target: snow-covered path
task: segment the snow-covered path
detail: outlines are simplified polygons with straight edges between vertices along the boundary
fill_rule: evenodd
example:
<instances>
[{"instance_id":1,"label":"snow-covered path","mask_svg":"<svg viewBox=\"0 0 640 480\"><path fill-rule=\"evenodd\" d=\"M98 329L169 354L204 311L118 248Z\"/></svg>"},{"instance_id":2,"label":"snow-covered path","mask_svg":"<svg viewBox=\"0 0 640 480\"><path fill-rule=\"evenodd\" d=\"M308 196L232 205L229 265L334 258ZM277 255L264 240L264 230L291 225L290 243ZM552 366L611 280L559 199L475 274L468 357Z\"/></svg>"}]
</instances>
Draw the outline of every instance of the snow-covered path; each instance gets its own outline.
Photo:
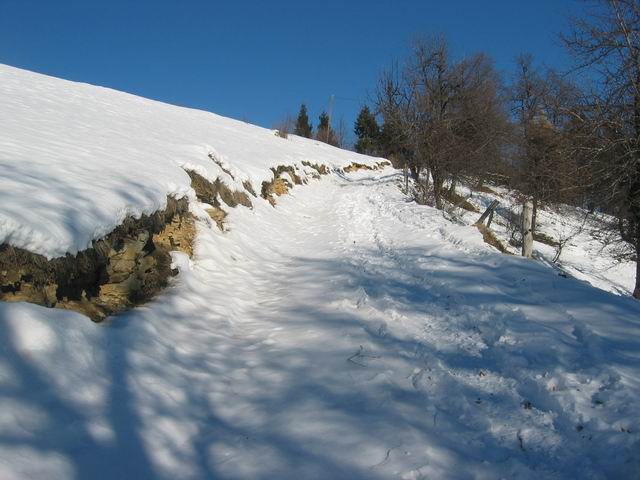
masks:
<instances>
[{"instance_id":1,"label":"snow-covered path","mask_svg":"<svg viewBox=\"0 0 640 480\"><path fill-rule=\"evenodd\" d=\"M408 202L396 188L397 175L390 170L330 177L296 189L275 208L258 201L255 210L234 209L227 234L203 227L193 262L176 256L182 272L173 287L151 304L98 327L76 314L21 304L0 304L0 479L17 478L635 478L640 470L640 308L637 302L601 291L532 262L492 252L474 228L448 224L437 211Z\"/></svg>"}]
</instances>

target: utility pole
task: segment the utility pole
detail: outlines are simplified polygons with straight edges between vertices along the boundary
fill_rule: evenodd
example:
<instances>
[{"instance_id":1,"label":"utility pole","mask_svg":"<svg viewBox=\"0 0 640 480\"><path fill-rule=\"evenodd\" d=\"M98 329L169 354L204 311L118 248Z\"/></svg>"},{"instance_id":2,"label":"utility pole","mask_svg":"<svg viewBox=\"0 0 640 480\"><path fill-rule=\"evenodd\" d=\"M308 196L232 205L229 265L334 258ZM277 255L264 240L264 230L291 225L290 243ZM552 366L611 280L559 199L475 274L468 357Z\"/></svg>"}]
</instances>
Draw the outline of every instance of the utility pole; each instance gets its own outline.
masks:
<instances>
[{"instance_id":1,"label":"utility pole","mask_svg":"<svg viewBox=\"0 0 640 480\"><path fill-rule=\"evenodd\" d=\"M328 111L328 126L326 134L326 138L325 142L329 144L329 136L331 128L331 123L333 106L335 95L332 94L330 97Z\"/></svg>"}]
</instances>

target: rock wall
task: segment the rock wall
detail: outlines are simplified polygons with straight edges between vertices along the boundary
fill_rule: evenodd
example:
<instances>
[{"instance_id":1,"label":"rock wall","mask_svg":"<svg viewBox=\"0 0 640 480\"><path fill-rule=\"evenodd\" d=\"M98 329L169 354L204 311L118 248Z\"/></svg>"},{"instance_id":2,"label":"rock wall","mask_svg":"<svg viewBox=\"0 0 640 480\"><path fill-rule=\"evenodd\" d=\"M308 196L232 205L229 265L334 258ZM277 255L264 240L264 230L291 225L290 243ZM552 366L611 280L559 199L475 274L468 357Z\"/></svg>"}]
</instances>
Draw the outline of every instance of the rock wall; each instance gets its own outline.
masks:
<instances>
[{"instance_id":1,"label":"rock wall","mask_svg":"<svg viewBox=\"0 0 640 480\"><path fill-rule=\"evenodd\" d=\"M170 251L178 250L191 255L193 240L195 236L195 222L188 210L188 203L186 199L177 200L169 196L166 209L138 219L128 218L111 233L104 238L93 242L92 247L76 254L49 260L42 256L8 245L0 245L0 301L26 301L49 307L69 309L81 312L95 321L100 321L110 314L121 312L147 300L167 285L168 278L172 275Z\"/></svg>"},{"instance_id":2,"label":"rock wall","mask_svg":"<svg viewBox=\"0 0 640 480\"><path fill-rule=\"evenodd\" d=\"M176 273L171 270L171 251L180 251L192 256L196 230L195 219L189 212L188 200L168 197L165 209L137 219L130 217L104 238L94 241L91 247L76 254L49 260L43 256L5 244L0 244L0 301L25 301L43 306L77 311L98 322L109 315L119 313L150 299L167 285L169 278ZM221 230L224 230L224 220L227 214L222 205L233 208L239 205L252 208L251 197L257 197L249 182L243 182L244 191L233 191L219 179L210 181L193 171L187 171L198 200L211 206L206 210ZM277 197L285 194L295 185L306 183L307 179L293 166L282 165L271 169L274 179L262 184L261 196L275 206ZM316 171L312 175L315 179L330 172L326 166L304 162L306 166ZM357 164L344 168L346 172L362 169L382 168L388 163L382 162L373 167Z\"/></svg>"}]
</instances>

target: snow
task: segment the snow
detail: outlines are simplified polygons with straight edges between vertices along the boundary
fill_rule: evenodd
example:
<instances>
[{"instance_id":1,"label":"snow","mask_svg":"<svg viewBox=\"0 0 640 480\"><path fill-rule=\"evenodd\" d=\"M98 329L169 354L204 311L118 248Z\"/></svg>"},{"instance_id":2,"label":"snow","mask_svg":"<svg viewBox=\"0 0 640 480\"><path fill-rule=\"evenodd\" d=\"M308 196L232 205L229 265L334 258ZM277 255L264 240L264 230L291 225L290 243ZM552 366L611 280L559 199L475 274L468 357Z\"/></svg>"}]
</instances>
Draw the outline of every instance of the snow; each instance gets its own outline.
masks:
<instances>
[{"instance_id":1,"label":"snow","mask_svg":"<svg viewBox=\"0 0 640 480\"><path fill-rule=\"evenodd\" d=\"M0 305L0 478L9 480L27 478L184 478L324 478L409 479L432 478L635 478L640 470L640 303L597 289L582 281L563 277L543 263L499 254L470 226L452 224L437 210L410 202L398 189L399 174L389 170L328 176L293 190L273 208L266 201L257 201L253 210L238 208L229 212L227 233L200 223L194 258L176 253L174 263L181 271L170 288L153 302L97 326L78 314L20 303Z\"/></svg>"},{"instance_id":2,"label":"snow","mask_svg":"<svg viewBox=\"0 0 640 480\"><path fill-rule=\"evenodd\" d=\"M194 198L189 178L183 169L192 169L211 180L217 177L234 189L242 189L242 181L249 181L257 193L263 180L272 180L271 166L292 165L302 169L303 160L339 169L353 162L371 164L378 160L291 135L288 139L277 137L273 131L206 112L173 106L108 89L53 78L0 64L0 241L52 258L86 249L92 241L106 235L126 217L152 213L165 207L167 195Z\"/></svg>"},{"instance_id":3,"label":"snow","mask_svg":"<svg viewBox=\"0 0 640 480\"><path fill-rule=\"evenodd\" d=\"M612 242L610 237L603 232L606 224L611 224L612 219L603 214L594 214L580 208L562 205L542 205L538 212L536 231L556 240L562 239L568 241L555 265L553 261L557 248L534 240L534 254L535 258L565 274L587 282L596 287L620 295L631 295L635 285L636 266L635 262L620 254L623 249L620 243ZM506 225L506 216L509 211L519 216L522 202L517 199L518 192L509 191L505 188L492 185L493 193L472 191L466 186L459 187L459 192L483 213L494 199L500 202L491 229L510 252L519 255L521 250L509 245L510 234ZM458 209L456 215L461 222L470 225L479 219L480 215Z\"/></svg>"},{"instance_id":4,"label":"snow","mask_svg":"<svg viewBox=\"0 0 640 480\"><path fill-rule=\"evenodd\" d=\"M638 478L640 471L640 303L628 297L631 264L615 264L589 228L571 240L559 267L549 264L554 249L535 243L537 262L497 253L471 224L479 215L468 213L452 223L441 211L414 203L399 191L400 174L390 169L325 176L278 198L277 208L258 198L252 208L230 209L225 232L200 219L193 258L173 252L173 264L181 272L155 301L97 325L76 313L23 303L0 303L0 479L95 479L426 478L591 478ZM167 195L189 196L193 210L200 211L184 168L239 189L246 180L258 191L276 165L294 165L303 177L313 173L302 161L338 168L353 162L369 164L379 161L293 136L283 139L268 130L208 113L167 105L102 88L59 80L0 65L0 241L51 257L84 249L130 214L136 216L163 208ZM581 222L579 210L562 215L541 211L540 228L549 235L565 235ZM507 191L477 195L470 200L481 208L499 196L505 208L516 207ZM504 241L509 234L498 216L492 226Z\"/></svg>"}]
</instances>

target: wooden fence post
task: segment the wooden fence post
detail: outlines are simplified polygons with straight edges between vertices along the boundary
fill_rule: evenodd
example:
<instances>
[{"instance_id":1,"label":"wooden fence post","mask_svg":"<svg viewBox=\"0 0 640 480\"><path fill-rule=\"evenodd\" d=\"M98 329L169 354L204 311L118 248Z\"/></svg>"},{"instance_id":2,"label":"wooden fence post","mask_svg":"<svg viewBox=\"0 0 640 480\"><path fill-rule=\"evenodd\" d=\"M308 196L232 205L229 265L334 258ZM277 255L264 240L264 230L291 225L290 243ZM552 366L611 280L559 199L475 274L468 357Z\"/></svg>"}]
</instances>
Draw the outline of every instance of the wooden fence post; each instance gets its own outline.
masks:
<instances>
[{"instance_id":1,"label":"wooden fence post","mask_svg":"<svg viewBox=\"0 0 640 480\"><path fill-rule=\"evenodd\" d=\"M494 200L484 212L476 223L482 224L487 217L490 217L489 221L487 226L489 227L491 222L493 218L493 213L495 209L499 205L499 201L498 200Z\"/></svg>"},{"instance_id":2,"label":"wooden fence post","mask_svg":"<svg viewBox=\"0 0 640 480\"><path fill-rule=\"evenodd\" d=\"M533 244L532 219L533 211L533 207L531 201L526 201L523 207L522 220L522 256L528 258L532 258Z\"/></svg>"}]
</instances>

